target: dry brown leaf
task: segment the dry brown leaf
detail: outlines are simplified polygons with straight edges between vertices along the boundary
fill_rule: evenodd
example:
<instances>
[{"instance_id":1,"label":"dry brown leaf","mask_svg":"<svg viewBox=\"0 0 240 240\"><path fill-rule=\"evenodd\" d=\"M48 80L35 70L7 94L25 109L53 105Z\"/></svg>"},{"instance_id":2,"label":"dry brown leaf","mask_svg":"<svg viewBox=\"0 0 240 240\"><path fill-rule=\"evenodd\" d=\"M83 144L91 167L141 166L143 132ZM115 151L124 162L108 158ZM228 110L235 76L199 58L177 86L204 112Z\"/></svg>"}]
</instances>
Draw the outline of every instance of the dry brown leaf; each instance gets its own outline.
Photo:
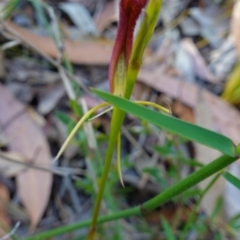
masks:
<instances>
[{"instance_id":1,"label":"dry brown leaf","mask_svg":"<svg viewBox=\"0 0 240 240\"><path fill-rule=\"evenodd\" d=\"M0 78L3 79L4 79L6 74L5 69L5 58L4 53L1 49L0 52Z\"/></svg>"},{"instance_id":2,"label":"dry brown leaf","mask_svg":"<svg viewBox=\"0 0 240 240\"><path fill-rule=\"evenodd\" d=\"M194 114L192 109L184 104L183 104L179 101L177 101L173 103L171 107L173 109L171 109L174 114L175 115L181 119L188 122L193 123L194 123Z\"/></svg>"},{"instance_id":3,"label":"dry brown leaf","mask_svg":"<svg viewBox=\"0 0 240 240\"><path fill-rule=\"evenodd\" d=\"M151 88L142 83L138 82L136 82L136 85L135 83L132 95L134 98L134 99L138 100L147 101L147 100L149 97L151 90Z\"/></svg>"},{"instance_id":4,"label":"dry brown leaf","mask_svg":"<svg viewBox=\"0 0 240 240\"><path fill-rule=\"evenodd\" d=\"M157 225L159 226L159 222L162 217L163 217L171 223L173 223L176 217L176 215L180 217L179 222L179 223L186 222L190 216L191 210L189 207L178 205L179 204L167 203L169 204L165 204L160 210L156 210L151 212L145 216L146 219L149 224L154 225L152 224Z\"/></svg>"},{"instance_id":5,"label":"dry brown leaf","mask_svg":"<svg viewBox=\"0 0 240 240\"><path fill-rule=\"evenodd\" d=\"M49 148L45 136L41 130L32 120L26 110L25 106L16 100L7 89L0 85L0 124L4 133L8 140L8 146L10 150L18 153L25 158L28 162L32 162L37 165L46 167L50 167L51 159ZM50 193L52 181L52 174L29 168L29 169L23 171L16 177L18 193L24 205L27 210L31 220L31 230L35 227L39 221L47 205Z\"/></svg>"},{"instance_id":6,"label":"dry brown leaf","mask_svg":"<svg viewBox=\"0 0 240 240\"><path fill-rule=\"evenodd\" d=\"M0 150L0 172L4 175L8 177L12 177L16 175L21 171L27 167L20 163L25 163L26 161L20 154L12 152L1 152ZM5 158L7 158L11 159L15 161L17 162L10 161ZM19 162L20 164L16 163Z\"/></svg>"},{"instance_id":7,"label":"dry brown leaf","mask_svg":"<svg viewBox=\"0 0 240 240\"><path fill-rule=\"evenodd\" d=\"M113 1L109 2L107 2L102 10L99 15L96 16L95 20L96 26L100 33L101 32L112 22L115 21L117 21L117 17L115 5Z\"/></svg>"},{"instance_id":8,"label":"dry brown leaf","mask_svg":"<svg viewBox=\"0 0 240 240\"><path fill-rule=\"evenodd\" d=\"M238 0L235 4L234 9L233 7L232 20L232 33L235 39L235 44L238 52L239 58L240 56L240 26L239 28L240 24L240 0Z\"/></svg>"},{"instance_id":9,"label":"dry brown leaf","mask_svg":"<svg viewBox=\"0 0 240 240\"><path fill-rule=\"evenodd\" d=\"M41 93L39 97L39 102L38 107L37 109L40 114L45 115L51 112L56 106L60 100L65 94L66 91L62 83L60 82L58 83L52 84L45 87L43 91Z\"/></svg>"},{"instance_id":10,"label":"dry brown leaf","mask_svg":"<svg viewBox=\"0 0 240 240\"><path fill-rule=\"evenodd\" d=\"M147 64L153 64L160 63L158 64L165 62L167 57L171 56L171 55L173 51L173 46L171 42L168 38L165 38L162 43L149 57L150 58L146 58L145 56L144 63Z\"/></svg>"},{"instance_id":11,"label":"dry brown leaf","mask_svg":"<svg viewBox=\"0 0 240 240\"><path fill-rule=\"evenodd\" d=\"M8 190L4 185L0 184L0 238L6 235L6 234L10 227L10 219L8 215L7 209L7 205L9 201L9 194Z\"/></svg>"},{"instance_id":12,"label":"dry brown leaf","mask_svg":"<svg viewBox=\"0 0 240 240\"><path fill-rule=\"evenodd\" d=\"M202 78L211 82L216 83L217 81L216 77L212 74L207 65L204 59L201 55L197 48L192 39L188 38L186 38L181 41L181 45L186 52L190 55L193 62L193 65L195 73L198 77Z\"/></svg>"},{"instance_id":13,"label":"dry brown leaf","mask_svg":"<svg viewBox=\"0 0 240 240\"><path fill-rule=\"evenodd\" d=\"M66 53L70 61L77 64L92 64L105 65L109 63L111 55L113 42L98 40L72 42L67 39L64 43ZM23 38L30 42L34 44L34 46L42 52L53 57L59 57L59 52L54 42L50 37L46 37L38 35L26 29L16 25L8 21L7 26L13 29Z\"/></svg>"}]
</instances>

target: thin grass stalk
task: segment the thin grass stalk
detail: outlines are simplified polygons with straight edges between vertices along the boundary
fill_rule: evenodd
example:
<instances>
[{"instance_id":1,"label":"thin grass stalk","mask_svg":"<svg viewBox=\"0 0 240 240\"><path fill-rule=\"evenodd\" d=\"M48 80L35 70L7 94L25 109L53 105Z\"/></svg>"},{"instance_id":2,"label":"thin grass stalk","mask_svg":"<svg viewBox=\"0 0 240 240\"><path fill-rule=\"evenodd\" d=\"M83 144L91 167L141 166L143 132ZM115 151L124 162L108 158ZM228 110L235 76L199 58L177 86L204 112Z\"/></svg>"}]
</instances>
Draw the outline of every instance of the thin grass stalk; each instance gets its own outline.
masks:
<instances>
[{"instance_id":1,"label":"thin grass stalk","mask_svg":"<svg viewBox=\"0 0 240 240\"><path fill-rule=\"evenodd\" d=\"M97 221L98 224L106 222L112 221L123 218L140 215L145 215L147 214L156 208L162 205L187 190L214 174L217 173L231 164L236 161L240 157L231 157L227 155L222 155L222 156L213 161L190 175L173 186L167 189L153 198L146 202L142 205L121 211L112 214L99 217ZM41 233L25 238L25 240L44 240L48 238L63 234L82 228L90 226L92 220L87 220L81 222L70 225L65 226L48 231Z\"/></svg>"}]
</instances>

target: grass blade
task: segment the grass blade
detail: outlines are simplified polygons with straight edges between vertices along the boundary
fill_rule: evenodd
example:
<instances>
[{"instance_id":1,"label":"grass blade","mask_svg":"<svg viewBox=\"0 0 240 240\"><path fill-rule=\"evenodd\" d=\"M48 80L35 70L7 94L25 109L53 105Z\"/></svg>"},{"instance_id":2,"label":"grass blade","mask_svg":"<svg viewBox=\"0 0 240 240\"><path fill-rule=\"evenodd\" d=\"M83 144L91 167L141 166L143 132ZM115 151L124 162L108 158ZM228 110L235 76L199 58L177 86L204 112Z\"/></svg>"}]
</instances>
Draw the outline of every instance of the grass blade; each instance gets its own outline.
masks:
<instances>
[{"instance_id":1,"label":"grass blade","mask_svg":"<svg viewBox=\"0 0 240 240\"><path fill-rule=\"evenodd\" d=\"M223 174L226 180L228 181L233 185L240 190L240 179L236 177L230 173L228 172L226 172Z\"/></svg>"},{"instance_id":2,"label":"grass blade","mask_svg":"<svg viewBox=\"0 0 240 240\"><path fill-rule=\"evenodd\" d=\"M116 106L124 111L133 115L149 122L157 126L184 137L188 139L202 144L212 148L218 150L223 153L230 156L235 156L235 149L232 140L222 135L217 133L181 120L165 114L148 109L130 101L113 95L108 93L93 89L92 91L100 97Z\"/></svg>"},{"instance_id":3,"label":"grass blade","mask_svg":"<svg viewBox=\"0 0 240 240\"><path fill-rule=\"evenodd\" d=\"M162 218L161 223L162 221L162 225L166 239L169 240L176 240L175 236L171 227L168 221L164 218Z\"/></svg>"}]
</instances>

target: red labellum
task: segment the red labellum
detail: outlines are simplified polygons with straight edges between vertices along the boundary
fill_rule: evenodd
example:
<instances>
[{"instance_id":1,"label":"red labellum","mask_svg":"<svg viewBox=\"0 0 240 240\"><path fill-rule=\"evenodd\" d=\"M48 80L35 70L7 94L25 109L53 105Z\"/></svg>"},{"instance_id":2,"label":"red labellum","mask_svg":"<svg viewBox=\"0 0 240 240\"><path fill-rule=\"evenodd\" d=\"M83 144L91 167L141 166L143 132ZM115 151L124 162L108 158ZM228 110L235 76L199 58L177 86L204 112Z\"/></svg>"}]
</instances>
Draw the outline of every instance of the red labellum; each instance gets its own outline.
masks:
<instances>
[{"instance_id":1,"label":"red labellum","mask_svg":"<svg viewBox=\"0 0 240 240\"><path fill-rule=\"evenodd\" d=\"M120 3L119 25L114 47L109 68L109 77L110 89L113 94L114 90L114 79L117 66L120 59L122 55L124 56L124 60L125 68L126 70L128 65L132 49L134 29L137 21L142 10L146 5L147 4L147 0L121 0Z\"/></svg>"}]
</instances>

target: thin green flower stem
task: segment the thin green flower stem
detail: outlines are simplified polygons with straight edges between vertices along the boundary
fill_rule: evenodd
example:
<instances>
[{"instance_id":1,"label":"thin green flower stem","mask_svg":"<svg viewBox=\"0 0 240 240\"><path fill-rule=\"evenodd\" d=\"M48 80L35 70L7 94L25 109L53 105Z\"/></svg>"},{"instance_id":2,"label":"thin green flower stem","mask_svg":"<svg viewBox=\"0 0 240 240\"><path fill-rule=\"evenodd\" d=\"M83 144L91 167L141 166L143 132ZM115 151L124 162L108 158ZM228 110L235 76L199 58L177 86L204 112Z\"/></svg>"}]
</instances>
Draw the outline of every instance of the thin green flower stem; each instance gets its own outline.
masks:
<instances>
[{"instance_id":1,"label":"thin green flower stem","mask_svg":"<svg viewBox=\"0 0 240 240\"><path fill-rule=\"evenodd\" d=\"M110 133L109 144L107 152L102 176L96 201L93 213L93 218L90 230L88 236L87 240L92 240L94 236L96 229L96 225L101 203L108 174L111 165L113 153L116 145L117 140L118 140L117 149L117 157L118 171L121 182L123 186L122 174L121 176L120 154L120 138L121 134L120 130L126 113L119 109L115 107L114 106L111 122ZM158 105L153 103L149 103L145 101L136 101L140 104L153 106L163 111L167 111L168 113L168 110ZM137 76L138 70L134 71L129 71L133 74L133 78ZM125 96L128 97L128 95Z\"/></svg>"},{"instance_id":2,"label":"thin green flower stem","mask_svg":"<svg viewBox=\"0 0 240 240\"><path fill-rule=\"evenodd\" d=\"M160 206L169 201L178 195L182 193L212 175L218 172L231 164L236 161L240 157L231 157L226 155L222 155L222 156L213 161L190 175L186 178L182 180L178 183L162 192L160 194L146 202L142 205L125 210L108 215L102 216L98 218L97 223L102 223L132 216L140 215L144 215L156 208ZM24 239L26 240L45 240L48 238L52 237L82 228L87 227L91 224L91 220L86 220L88 221L84 221L70 225L65 226L48 231L32 236Z\"/></svg>"},{"instance_id":3,"label":"thin green flower stem","mask_svg":"<svg viewBox=\"0 0 240 240\"><path fill-rule=\"evenodd\" d=\"M105 185L110 167L111 166L112 158L115 147L120 131L126 113L119 109L115 107L114 107L111 121L110 134L109 144L108 148L104 165L103 174L102 176L98 194L93 213L93 216L90 230L89 231L87 240L92 240L94 236L96 228L96 225L98 218L99 211L103 195ZM125 94L124 97L128 99L130 98L134 85L136 79L140 68L141 63L135 67L136 66L130 64L130 66L129 70L127 74L127 78L129 81L125 90Z\"/></svg>"},{"instance_id":4,"label":"thin green flower stem","mask_svg":"<svg viewBox=\"0 0 240 240\"><path fill-rule=\"evenodd\" d=\"M111 165L113 153L115 148L118 136L125 116L125 113L121 110L115 107L114 107L111 121L110 132L109 143L106 155L103 172L101 179L98 193L93 212L92 222L91 225L88 235L87 240L92 240L94 236L96 229L96 225L99 213L101 203L108 174Z\"/></svg>"},{"instance_id":5,"label":"thin green flower stem","mask_svg":"<svg viewBox=\"0 0 240 240\"><path fill-rule=\"evenodd\" d=\"M195 216L196 218L197 212L201 203L203 199L206 194L218 179L222 174L222 171L216 175L210 182L207 186L202 192L200 197L191 213L186 224L185 225L180 236L180 240L182 240L186 239L187 234L189 230L193 223Z\"/></svg>"},{"instance_id":6,"label":"thin green flower stem","mask_svg":"<svg viewBox=\"0 0 240 240\"><path fill-rule=\"evenodd\" d=\"M130 65L129 68L128 72L127 73L127 78L128 84L126 86L124 97L124 98L129 99L130 99L134 86L136 80L138 75L138 73L140 69L140 65L139 63L139 67L134 68L134 67Z\"/></svg>"},{"instance_id":7,"label":"thin green flower stem","mask_svg":"<svg viewBox=\"0 0 240 240\"><path fill-rule=\"evenodd\" d=\"M150 39L155 28L158 17L159 12L162 4L162 0L149 0L148 4L143 22L141 25L140 30L135 40L133 47L133 53L132 51L126 78L126 86L124 92L124 98L129 99L131 95L140 67L142 64L142 58L143 52L147 44ZM100 184L99 191L95 205L93 214L93 218L90 230L88 236L87 240L92 240L95 232L98 215L103 194L104 188L107 178L108 172L110 168L113 154L116 142L121 129L122 124L126 113L119 109L114 107L111 123L109 144L106 157L102 178ZM143 35L146 29L148 30L147 37L144 37L144 41L141 41Z\"/></svg>"}]
</instances>

